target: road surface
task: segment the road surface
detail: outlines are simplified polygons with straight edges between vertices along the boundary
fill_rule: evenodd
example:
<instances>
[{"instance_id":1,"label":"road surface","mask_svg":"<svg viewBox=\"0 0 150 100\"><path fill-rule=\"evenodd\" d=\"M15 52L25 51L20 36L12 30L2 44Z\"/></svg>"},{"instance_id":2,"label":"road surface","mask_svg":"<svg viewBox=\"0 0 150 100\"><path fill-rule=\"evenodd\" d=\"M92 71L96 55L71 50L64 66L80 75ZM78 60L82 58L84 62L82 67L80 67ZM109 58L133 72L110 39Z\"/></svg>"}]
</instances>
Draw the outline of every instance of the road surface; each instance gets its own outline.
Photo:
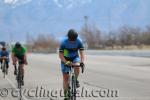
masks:
<instances>
[{"instance_id":1,"label":"road surface","mask_svg":"<svg viewBox=\"0 0 150 100\"><path fill-rule=\"evenodd\" d=\"M80 80L81 86L78 90L78 96L81 96L76 100L150 100L150 60L149 58L139 57L119 56L91 55L86 55L86 61L85 59L86 69L84 74L80 74ZM57 54L29 54L28 57L28 66L24 67L26 68L25 74L25 85L22 90L23 92L23 100L63 100L62 85L62 74L60 70L60 61ZM5 80L3 77L3 75L0 71L0 100L18 100L18 96L17 98L18 93L16 89L17 84L15 78L13 74L13 66L10 64L9 74Z\"/></svg>"}]
</instances>

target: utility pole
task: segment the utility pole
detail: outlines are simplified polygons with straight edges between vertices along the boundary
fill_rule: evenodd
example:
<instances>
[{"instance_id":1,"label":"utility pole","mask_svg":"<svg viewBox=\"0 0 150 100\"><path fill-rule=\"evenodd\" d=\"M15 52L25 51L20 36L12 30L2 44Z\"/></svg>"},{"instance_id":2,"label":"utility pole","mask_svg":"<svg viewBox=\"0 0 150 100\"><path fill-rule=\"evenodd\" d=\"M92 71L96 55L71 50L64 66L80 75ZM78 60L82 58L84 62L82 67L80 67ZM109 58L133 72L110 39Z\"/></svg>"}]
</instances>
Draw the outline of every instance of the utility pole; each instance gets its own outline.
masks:
<instances>
[{"instance_id":1,"label":"utility pole","mask_svg":"<svg viewBox=\"0 0 150 100\"><path fill-rule=\"evenodd\" d=\"M109 9L108 15L109 27L109 38L111 38L111 30L112 32L111 22L112 18L111 20L111 6Z\"/></svg>"},{"instance_id":2,"label":"utility pole","mask_svg":"<svg viewBox=\"0 0 150 100\"><path fill-rule=\"evenodd\" d=\"M88 16L84 16L85 24L85 32L88 32Z\"/></svg>"},{"instance_id":3,"label":"utility pole","mask_svg":"<svg viewBox=\"0 0 150 100\"><path fill-rule=\"evenodd\" d=\"M111 24L112 20L112 16L111 9L112 7L110 5L108 13L109 26L109 38L110 44L112 47L113 50L113 40L112 27L112 22Z\"/></svg>"},{"instance_id":4,"label":"utility pole","mask_svg":"<svg viewBox=\"0 0 150 100\"><path fill-rule=\"evenodd\" d=\"M10 50L12 48L13 42L13 34L11 33L9 33L9 44Z\"/></svg>"},{"instance_id":5,"label":"utility pole","mask_svg":"<svg viewBox=\"0 0 150 100\"><path fill-rule=\"evenodd\" d=\"M84 29L84 33L82 33L86 36L88 32L88 16L84 16L84 22L85 20L84 24L85 23ZM87 50L88 48L88 46L86 38L84 41L84 45Z\"/></svg>"}]
</instances>

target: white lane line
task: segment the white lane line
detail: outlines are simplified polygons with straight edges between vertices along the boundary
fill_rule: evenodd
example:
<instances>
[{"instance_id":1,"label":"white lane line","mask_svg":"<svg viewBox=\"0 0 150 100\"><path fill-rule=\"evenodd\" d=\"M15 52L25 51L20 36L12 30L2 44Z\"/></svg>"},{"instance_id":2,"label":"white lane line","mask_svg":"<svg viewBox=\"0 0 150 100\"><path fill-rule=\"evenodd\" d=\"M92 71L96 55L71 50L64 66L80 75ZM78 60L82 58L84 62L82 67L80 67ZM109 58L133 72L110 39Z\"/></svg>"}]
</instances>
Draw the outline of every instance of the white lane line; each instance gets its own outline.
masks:
<instances>
[{"instance_id":1,"label":"white lane line","mask_svg":"<svg viewBox=\"0 0 150 100\"><path fill-rule=\"evenodd\" d=\"M16 87L12 81L6 77L5 79L11 84L13 88L17 88Z\"/></svg>"},{"instance_id":2,"label":"white lane line","mask_svg":"<svg viewBox=\"0 0 150 100\"><path fill-rule=\"evenodd\" d=\"M13 88L17 88L16 87L12 81L8 78L6 77L5 79L11 84ZM23 100L30 100L28 99L24 96L22 95Z\"/></svg>"}]
</instances>

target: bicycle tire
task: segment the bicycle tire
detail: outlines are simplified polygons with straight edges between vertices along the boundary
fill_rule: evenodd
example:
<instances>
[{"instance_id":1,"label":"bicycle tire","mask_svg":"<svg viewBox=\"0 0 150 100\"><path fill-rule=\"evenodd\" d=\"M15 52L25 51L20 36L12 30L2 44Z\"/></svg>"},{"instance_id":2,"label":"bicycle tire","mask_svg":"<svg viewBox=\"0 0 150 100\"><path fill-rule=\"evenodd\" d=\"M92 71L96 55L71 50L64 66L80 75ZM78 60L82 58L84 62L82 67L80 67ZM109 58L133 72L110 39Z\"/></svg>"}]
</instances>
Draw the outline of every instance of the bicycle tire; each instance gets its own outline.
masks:
<instances>
[{"instance_id":1,"label":"bicycle tire","mask_svg":"<svg viewBox=\"0 0 150 100\"><path fill-rule=\"evenodd\" d=\"M6 74L6 62L4 60L2 66L3 77L5 78Z\"/></svg>"},{"instance_id":2,"label":"bicycle tire","mask_svg":"<svg viewBox=\"0 0 150 100\"><path fill-rule=\"evenodd\" d=\"M6 66L6 62L4 62L4 79L6 76L6 69L7 71Z\"/></svg>"},{"instance_id":3,"label":"bicycle tire","mask_svg":"<svg viewBox=\"0 0 150 100\"><path fill-rule=\"evenodd\" d=\"M72 85L71 96L71 100L76 100L76 81L75 76L72 76Z\"/></svg>"},{"instance_id":4,"label":"bicycle tire","mask_svg":"<svg viewBox=\"0 0 150 100\"><path fill-rule=\"evenodd\" d=\"M20 70L21 70L19 65L18 69L18 73L17 77L18 79L17 80L18 84L18 88L21 89L21 75Z\"/></svg>"}]
</instances>

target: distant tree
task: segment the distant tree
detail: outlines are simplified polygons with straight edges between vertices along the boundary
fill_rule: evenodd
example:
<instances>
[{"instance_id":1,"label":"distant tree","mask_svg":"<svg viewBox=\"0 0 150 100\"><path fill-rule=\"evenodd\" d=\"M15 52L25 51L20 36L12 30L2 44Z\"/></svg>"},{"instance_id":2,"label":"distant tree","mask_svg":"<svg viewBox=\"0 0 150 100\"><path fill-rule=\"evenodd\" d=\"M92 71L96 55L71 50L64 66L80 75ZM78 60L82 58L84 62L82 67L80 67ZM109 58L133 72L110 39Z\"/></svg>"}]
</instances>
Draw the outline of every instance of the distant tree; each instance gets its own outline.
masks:
<instances>
[{"instance_id":1,"label":"distant tree","mask_svg":"<svg viewBox=\"0 0 150 100\"><path fill-rule=\"evenodd\" d=\"M124 45L138 45L140 42L141 33L141 29L137 27L134 27L125 26L121 27L118 31L119 35L118 33L118 42L121 46L123 49Z\"/></svg>"},{"instance_id":2,"label":"distant tree","mask_svg":"<svg viewBox=\"0 0 150 100\"><path fill-rule=\"evenodd\" d=\"M146 31L142 33L141 40L143 44L150 45L150 26L147 26L147 30Z\"/></svg>"},{"instance_id":3,"label":"distant tree","mask_svg":"<svg viewBox=\"0 0 150 100\"><path fill-rule=\"evenodd\" d=\"M26 46L29 52L32 52L33 50L34 40L33 36L28 33L26 33Z\"/></svg>"},{"instance_id":4,"label":"distant tree","mask_svg":"<svg viewBox=\"0 0 150 100\"><path fill-rule=\"evenodd\" d=\"M32 39L28 39L28 40L27 44L31 46L29 47L32 47L32 51L45 52L50 52L56 50L58 47L58 42L52 34L48 35L40 34L36 37L38 38Z\"/></svg>"},{"instance_id":5,"label":"distant tree","mask_svg":"<svg viewBox=\"0 0 150 100\"><path fill-rule=\"evenodd\" d=\"M89 48L99 48L101 44L102 40L101 42L101 31L94 25L91 27L86 28L88 27L84 27L82 28L80 33L83 39L88 45Z\"/></svg>"}]
</instances>

